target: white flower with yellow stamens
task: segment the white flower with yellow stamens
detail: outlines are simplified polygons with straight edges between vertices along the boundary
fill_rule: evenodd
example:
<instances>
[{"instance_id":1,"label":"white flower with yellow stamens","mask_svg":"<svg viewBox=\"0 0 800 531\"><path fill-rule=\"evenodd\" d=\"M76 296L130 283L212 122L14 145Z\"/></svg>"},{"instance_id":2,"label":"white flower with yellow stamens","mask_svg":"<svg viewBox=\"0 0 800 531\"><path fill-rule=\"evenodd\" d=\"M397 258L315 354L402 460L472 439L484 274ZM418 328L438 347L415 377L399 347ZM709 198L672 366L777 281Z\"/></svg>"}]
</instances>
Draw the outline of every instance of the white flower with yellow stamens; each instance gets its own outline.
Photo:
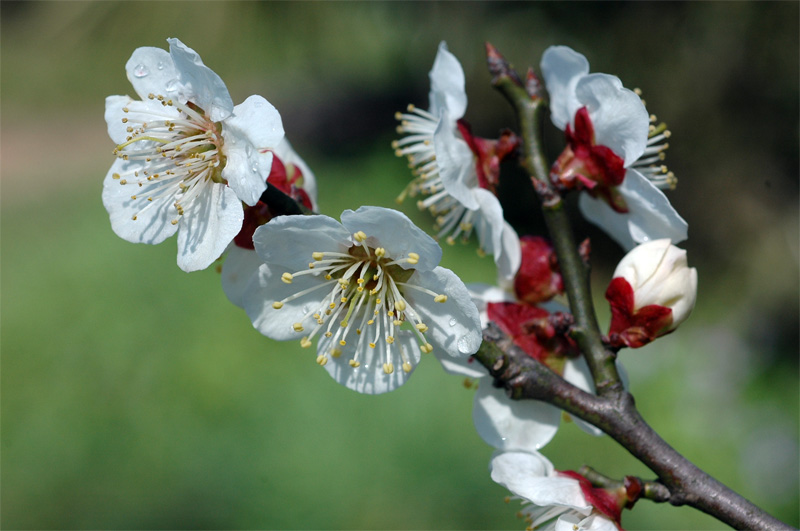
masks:
<instances>
[{"instance_id":1,"label":"white flower with yellow stamens","mask_svg":"<svg viewBox=\"0 0 800 531\"><path fill-rule=\"evenodd\" d=\"M442 249L402 213L379 207L363 207L356 211L346 210L341 217L341 223L327 216L285 216L276 218L256 230L253 239L256 251L264 262L244 296L244 306L255 327L266 336L279 340L297 339L306 348L318 339L316 362L326 368L336 381L358 392L376 394L391 391L404 383L419 361L421 352L440 351L457 358L465 358L477 351L481 342L481 330L478 312L465 286L452 271L438 266Z\"/></svg>"},{"instance_id":2,"label":"white flower with yellow stamens","mask_svg":"<svg viewBox=\"0 0 800 531\"><path fill-rule=\"evenodd\" d=\"M398 199L402 200L407 195L424 194L425 198L418 201L419 208L428 210L435 216L438 236L452 244L458 238L467 239L475 230L482 252L493 255L501 276L512 278L520 264L519 238L513 228L504 220L502 207L494 193L481 184L476 168L477 160L458 127L458 122L465 114L467 103L464 72L457 58L448 50L445 42L441 42L430 75L429 109L425 111L410 104L406 113L397 113L396 118L401 122L397 132L408 135L392 143L397 155L407 157L416 177Z\"/></svg>"},{"instance_id":3,"label":"white flower with yellow stamens","mask_svg":"<svg viewBox=\"0 0 800 531\"><path fill-rule=\"evenodd\" d=\"M109 213L113 230L127 241L155 244L178 232L178 265L186 271L202 270L217 259L241 228L243 217L242 202L254 206L265 189L273 155L265 149L276 147L284 135L279 113L269 102L260 96L251 96L235 108L225 85L217 74L204 65L197 53L176 39L168 39L170 51L149 47L136 48L126 65L128 77L141 101L125 96L107 97L105 115L111 139L118 144L113 153L118 157L104 180L103 203Z\"/></svg>"}]
</instances>

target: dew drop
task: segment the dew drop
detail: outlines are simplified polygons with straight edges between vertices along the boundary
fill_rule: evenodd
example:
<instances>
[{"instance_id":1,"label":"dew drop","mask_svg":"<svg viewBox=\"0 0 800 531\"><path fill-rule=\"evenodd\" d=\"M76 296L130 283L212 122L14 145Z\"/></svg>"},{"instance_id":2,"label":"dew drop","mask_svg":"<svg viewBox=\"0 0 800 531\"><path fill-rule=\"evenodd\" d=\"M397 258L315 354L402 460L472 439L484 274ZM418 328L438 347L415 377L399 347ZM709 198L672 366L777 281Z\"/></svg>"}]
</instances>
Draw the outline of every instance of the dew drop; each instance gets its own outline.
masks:
<instances>
[{"instance_id":1,"label":"dew drop","mask_svg":"<svg viewBox=\"0 0 800 531\"><path fill-rule=\"evenodd\" d=\"M302 308L302 313L306 314L309 311L309 307L306 305L305 304Z\"/></svg>"},{"instance_id":2,"label":"dew drop","mask_svg":"<svg viewBox=\"0 0 800 531\"><path fill-rule=\"evenodd\" d=\"M159 70L163 70L164 66L165 66L163 61L159 61L157 64L157 69Z\"/></svg>"},{"instance_id":3,"label":"dew drop","mask_svg":"<svg viewBox=\"0 0 800 531\"><path fill-rule=\"evenodd\" d=\"M146 77L149 73L149 70L145 65L141 64L137 64L134 68L133 73L135 77L140 78Z\"/></svg>"},{"instance_id":4,"label":"dew drop","mask_svg":"<svg viewBox=\"0 0 800 531\"><path fill-rule=\"evenodd\" d=\"M264 102L260 100L256 100L253 104L253 105L255 108L259 108L262 107Z\"/></svg>"},{"instance_id":5,"label":"dew drop","mask_svg":"<svg viewBox=\"0 0 800 531\"><path fill-rule=\"evenodd\" d=\"M175 92L177 89L178 84L178 80L176 79L172 79L167 83L165 88L166 92Z\"/></svg>"},{"instance_id":6,"label":"dew drop","mask_svg":"<svg viewBox=\"0 0 800 531\"><path fill-rule=\"evenodd\" d=\"M474 354L478 349L480 345L481 339L480 335L476 334L468 334L460 338L457 343L457 348L460 353L465 354Z\"/></svg>"},{"instance_id":7,"label":"dew drop","mask_svg":"<svg viewBox=\"0 0 800 531\"><path fill-rule=\"evenodd\" d=\"M457 323L457 320L455 318L451 318L449 321L449 325L450 327L454 327Z\"/></svg>"}]
</instances>

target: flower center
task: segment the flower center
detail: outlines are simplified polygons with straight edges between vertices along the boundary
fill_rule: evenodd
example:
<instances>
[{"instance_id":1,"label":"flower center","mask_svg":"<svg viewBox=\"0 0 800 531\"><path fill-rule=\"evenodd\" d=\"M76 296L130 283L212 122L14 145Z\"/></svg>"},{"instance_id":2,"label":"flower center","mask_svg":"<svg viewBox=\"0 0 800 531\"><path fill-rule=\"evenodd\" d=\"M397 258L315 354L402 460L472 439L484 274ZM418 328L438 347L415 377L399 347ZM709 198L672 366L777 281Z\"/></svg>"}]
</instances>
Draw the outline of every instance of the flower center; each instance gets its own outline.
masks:
<instances>
[{"instance_id":1,"label":"flower center","mask_svg":"<svg viewBox=\"0 0 800 531\"><path fill-rule=\"evenodd\" d=\"M121 174L115 173L113 178L118 180L120 185L136 185L141 191L130 196L133 201L141 201L143 206L132 216L133 220L158 200L167 198L174 199L173 205L178 215L183 216L186 206L208 186L214 183L226 183L221 174L227 160L222 151L223 141L221 124L213 122L207 118L203 110L190 102L184 105L176 105L172 100L160 95L149 94L149 99L159 101L166 110L162 113L152 110L131 113L127 106L122 111L131 116L122 118L129 134L125 142L115 147L114 153L117 157L134 163L132 169ZM178 217L171 221L173 225L178 223Z\"/></svg>"},{"instance_id":2,"label":"flower center","mask_svg":"<svg viewBox=\"0 0 800 531\"><path fill-rule=\"evenodd\" d=\"M331 348L318 354L317 363L324 366L330 357L338 358L342 353L350 333L354 328L357 338L353 356L348 363L355 369L361 365L360 356L367 346L374 349L381 340L387 344L385 359L381 360L383 371L387 374L394 372L394 360L398 359L404 372L412 371L411 360L399 345L394 345L396 333L401 327L409 328L415 333L422 351L428 353L434 349L425 336L428 327L412 304L403 294L408 290L416 290L432 296L436 302L446 302L447 296L407 282L414 273L413 269L403 269L400 264L415 264L420 260L417 253L408 253L407 257L396 260L389 257L383 247L371 247L366 244L367 235L360 231L353 235L354 245L349 248L347 253L317 251L312 254L308 269L292 273L287 272L282 275L283 282L289 284L299 276L312 274L321 282L272 304L274 309L279 310L287 303L317 290L329 290L317 304L304 308L302 318L292 326L297 333L311 332L301 338L302 347L309 347L313 338L319 336L329 337Z\"/></svg>"}]
</instances>

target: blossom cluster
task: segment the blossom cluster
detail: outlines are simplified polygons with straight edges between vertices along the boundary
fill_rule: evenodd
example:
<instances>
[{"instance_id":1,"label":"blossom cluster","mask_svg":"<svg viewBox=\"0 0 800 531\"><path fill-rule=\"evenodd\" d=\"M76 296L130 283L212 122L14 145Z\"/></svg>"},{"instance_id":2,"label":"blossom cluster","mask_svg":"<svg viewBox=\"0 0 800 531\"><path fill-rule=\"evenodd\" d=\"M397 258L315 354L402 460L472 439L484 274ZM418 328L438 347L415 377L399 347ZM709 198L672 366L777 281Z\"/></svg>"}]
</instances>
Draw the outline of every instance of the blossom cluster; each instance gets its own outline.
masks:
<instances>
[{"instance_id":1,"label":"blossom cluster","mask_svg":"<svg viewBox=\"0 0 800 531\"><path fill-rule=\"evenodd\" d=\"M482 344L482 330L492 322L525 354L582 391L595 393L593 374L571 333L572 319L557 254L549 240L539 235L519 235L506 218L497 192L504 184L501 163L518 160L522 148L516 134L503 130L496 139L478 137L464 118L467 110L466 77L461 64L442 41L429 74L431 86L427 111L412 104L396 115L400 137L392 144L397 155L407 157L413 177L399 198L419 197L416 205L434 215L435 239L399 211L370 205L342 212L338 219L318 213L317 177L286 139L280 114L270 102L256 94L235 106L224 83L192 50L177 39L168 39L170 49L137 48L124 68L138 98L108 96L105 115L116 158L105 178L102 197L115 233L130 242L158 244L177 232L179 267L187 272L204 269L221 259L222 288L231 302L245 310L255 329L273 340L296 340L335 381L362 394L390 392L406 382L427 353L437 358L446 372L477 382L473 418L478 434L498 451L492 459L492 478L522 499L531 526L552 525L556 529L617 529L623 498L594 487L576 472L558 472L540 452L556 433L563 413L553 405L537 401L514 401L490 383L488 371L474 358ZM628 251L605 292L613 315L605 342L608 349L637 348L674 330L692 311L696 289L696 272L688 267L685 252L673 246L687 237L687 224L672 207L661 189L673 187L676 180L663 164L669 133L647 110L638 92L627 89L614 75L590 73L587 59L569 48L555 45L545 51L539 64L553 125L564 132L564 149L552 165L546 185L559 194L578 193L581 212ZM492 254L497 270L497 283L466 286L454 272L439 265L443 252L437 241L470 240L474 233L480 254ZM577 418L576 423L590 434L602 435L599 429Z\"/></svg>"}]
</instances>

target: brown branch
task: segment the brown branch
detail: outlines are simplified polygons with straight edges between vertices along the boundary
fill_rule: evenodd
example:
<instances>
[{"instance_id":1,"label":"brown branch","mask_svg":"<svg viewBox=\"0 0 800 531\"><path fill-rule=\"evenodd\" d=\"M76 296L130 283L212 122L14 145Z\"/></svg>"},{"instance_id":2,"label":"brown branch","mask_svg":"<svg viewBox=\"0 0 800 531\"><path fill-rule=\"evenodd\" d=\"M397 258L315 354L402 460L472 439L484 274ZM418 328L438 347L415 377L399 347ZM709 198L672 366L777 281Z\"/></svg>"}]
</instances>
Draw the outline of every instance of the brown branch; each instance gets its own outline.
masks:
<instances>
[{"instance_id":1,"label":"brown branch","mask_svg":"<svg viewBox=\"0 0 800 531\"><path fill-rule=\"evenodd\" d=\"M674 506L688 505L700 510L737 529L768 530L783 530L792 528L776 519L701 470L669 445L646 423L637 410L632 396L625 391L609 392L602 397L587 393L570 384L542 364L528 356L491 322L484 334L484 341L475 358L488 369L497 387L505 388L512 399L533 399L545 401L600 428L624 447L658 476L658 481L643 485L650 490L644 496L656 502L668 502Z\"/></svg>"}]
</instances>

